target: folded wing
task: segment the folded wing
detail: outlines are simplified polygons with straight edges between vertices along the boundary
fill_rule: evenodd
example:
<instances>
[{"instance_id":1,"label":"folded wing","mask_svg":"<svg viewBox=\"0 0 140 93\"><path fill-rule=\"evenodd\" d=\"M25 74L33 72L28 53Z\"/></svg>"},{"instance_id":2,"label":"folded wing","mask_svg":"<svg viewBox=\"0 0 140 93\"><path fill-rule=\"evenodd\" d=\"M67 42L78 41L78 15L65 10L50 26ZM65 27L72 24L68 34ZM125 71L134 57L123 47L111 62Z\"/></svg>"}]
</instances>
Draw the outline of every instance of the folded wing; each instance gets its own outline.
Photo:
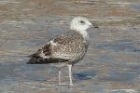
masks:
<instances>
[{"instance_id":1,"label":"folded wing","mask_svg":"<svg viewBox=\"0 0 140 93\"><path fill-rule=\"evenodd\" d=\"M46 45L45 45L40 49L38 49L38 51L29 57L31 57L31 58L28 63L37 64L37 63L39 64L44 63L48 63L63 62L70 60L73 58L74 58L79 55L81 51L79 50L82 50L82 46L81 45L77 46L76 42L77 43L78 43L81 44L79 43L80 41L81 40L76 40L75 42L75 39L68 36L62 35L60 35L58 36L46 43ZM76 47L80 47L78 48L74 48Z\"/></svg>"}]
</instances>

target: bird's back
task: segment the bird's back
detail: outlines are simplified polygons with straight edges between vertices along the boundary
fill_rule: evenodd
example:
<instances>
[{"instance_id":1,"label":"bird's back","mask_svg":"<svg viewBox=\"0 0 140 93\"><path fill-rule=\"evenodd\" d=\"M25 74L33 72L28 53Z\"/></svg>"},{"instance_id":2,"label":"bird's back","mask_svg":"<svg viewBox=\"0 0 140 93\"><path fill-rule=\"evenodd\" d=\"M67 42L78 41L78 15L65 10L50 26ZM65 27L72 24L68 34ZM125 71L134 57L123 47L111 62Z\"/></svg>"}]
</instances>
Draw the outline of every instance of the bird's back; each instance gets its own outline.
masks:
<instances>
[{"instance_id":1,"label":"bird's back","mask_svg":"<svg viewBox=\"0 0 140 93\"><path fill-rule=\"evenodd\" d=\"M88 45L88 41L83 38L80 33L79 33L75 31L68 31L70 32L65 35L59 35L55 37L55 38L50 41L40 49L34 54L31 57L31 58L28 63L35 63L33 64L39 63L37 64L44 63L52 63L63 62L67 62L73 64L77 62L83 58L87 50Z\"/></svg>"},{"instance_id":2,"label":"bird's back","mask_svg":"<svg viewBox=\"0 0 140 93\"><path fill-rule=\"evenodd\" d=\"M54 46L52 50L53 52L52 56L60 58L67 59L71 62L74 63L82 59L85 54L87 50L88 44L88 40L85 40L78 32L74 31L69 31L69 32L68 34L64 36L60 36L60 38L65 37L67 37L63 39L62 42L60 42L59 48L58 46ZM60 40L59 38L58 42ZM57 49L58 48L60 49Z\"/></svg>"}]
</instances>

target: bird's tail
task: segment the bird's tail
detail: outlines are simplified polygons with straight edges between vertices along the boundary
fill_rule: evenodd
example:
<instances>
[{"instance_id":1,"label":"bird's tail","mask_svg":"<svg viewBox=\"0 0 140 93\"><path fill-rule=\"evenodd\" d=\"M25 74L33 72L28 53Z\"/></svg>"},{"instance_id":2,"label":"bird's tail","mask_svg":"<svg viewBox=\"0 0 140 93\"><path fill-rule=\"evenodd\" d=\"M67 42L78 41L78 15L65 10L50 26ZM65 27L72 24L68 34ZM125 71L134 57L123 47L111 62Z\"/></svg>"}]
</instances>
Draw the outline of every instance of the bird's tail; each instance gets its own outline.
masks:
<instances>
[{"instance_id":1,"label":"bird's tail","mask_svg":"<svg viewBox=\"0 0 140 93\"><path fill-rule=\"evenodd\" d=\"M29 56L30 58L28 62L26 63L29 64L42 64L44 60L42 59L44 58L42 58L36 54L33 54Z\"/></svg>"},{"instance_id":2,"label":"bird's tail","mask_svg":"<svg viewBox=\"0 0 140 93\"><path fill-rule=\"evenodd\" d=\"M64 62L69 61L67 59L53 58L48 58L44 59L37 54L36 53L29 56L30 58L28 62L26 63L29 64L46 64L53 63Z\"/></svg>"}]
</instances>

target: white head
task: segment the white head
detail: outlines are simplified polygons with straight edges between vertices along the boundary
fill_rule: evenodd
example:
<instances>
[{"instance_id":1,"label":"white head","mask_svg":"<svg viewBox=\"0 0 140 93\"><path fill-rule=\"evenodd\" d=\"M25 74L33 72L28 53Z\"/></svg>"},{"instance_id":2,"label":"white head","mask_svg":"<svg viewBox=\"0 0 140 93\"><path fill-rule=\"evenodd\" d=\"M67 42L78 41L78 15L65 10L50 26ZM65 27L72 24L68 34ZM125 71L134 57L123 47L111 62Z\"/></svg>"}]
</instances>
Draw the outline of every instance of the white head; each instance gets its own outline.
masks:
<instances>
[{"instance_id":1,"label":"white head","mask_svg":"<svg viewBox=\"0 0 140 93\"><path fill-rule=\"evenodd\" d=\"M81 16L73 18L70 25L70 29L73 30L77 31L78 32L86 39L88 39L89 35L88 37L88 34L86 30L93 25L92 24L92 23L88 21L85 17L79 17Z\"/></svg>"},{"instance_id":2,"label":"white head","mask_svg":"<svg viewBox=\"0 0 140 93\"><path fill-rule=\"evenodd\" d=\"M77 17L76 17L72 19L70 26L71 30L82 31L86 31L91 25L92 27L92 23L88 21L85 17L79 17L81 16Z\"/></svg>"}]
</instances>

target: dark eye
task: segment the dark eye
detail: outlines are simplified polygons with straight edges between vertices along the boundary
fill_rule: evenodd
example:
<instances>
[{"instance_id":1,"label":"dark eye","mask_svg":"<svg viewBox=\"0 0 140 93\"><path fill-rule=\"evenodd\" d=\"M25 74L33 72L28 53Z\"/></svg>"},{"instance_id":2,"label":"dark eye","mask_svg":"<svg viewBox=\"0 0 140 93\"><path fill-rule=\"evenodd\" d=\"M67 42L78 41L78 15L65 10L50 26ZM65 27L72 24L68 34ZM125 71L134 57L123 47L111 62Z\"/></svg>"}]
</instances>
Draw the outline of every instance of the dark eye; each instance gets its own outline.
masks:
<instances>
[{"instance_id":1,"label":"dark eye","mask_svg":"<svg viewBox=\"0 0 140 93\"><path fill-rule=\"evenodd\" d=\"M85 22L84 21L80 21L81 24L85 24Z\"/></svg>"}]
</instances>

